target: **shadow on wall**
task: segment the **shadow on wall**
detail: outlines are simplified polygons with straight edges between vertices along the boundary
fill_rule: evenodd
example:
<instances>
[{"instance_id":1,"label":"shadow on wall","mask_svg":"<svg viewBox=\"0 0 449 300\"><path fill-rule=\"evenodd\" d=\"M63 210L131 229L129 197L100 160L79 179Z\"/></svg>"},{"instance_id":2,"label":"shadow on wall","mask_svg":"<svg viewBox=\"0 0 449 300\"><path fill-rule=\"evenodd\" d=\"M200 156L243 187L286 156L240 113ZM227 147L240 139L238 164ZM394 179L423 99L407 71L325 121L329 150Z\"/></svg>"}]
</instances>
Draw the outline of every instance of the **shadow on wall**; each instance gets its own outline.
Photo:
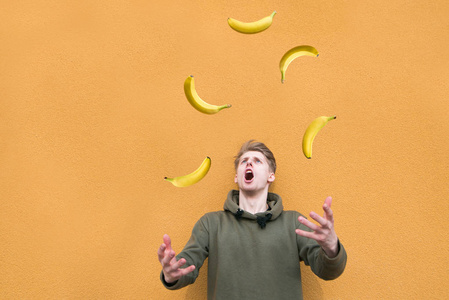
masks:
<instances>
[{"instance_id":1,"label":"shadow on wall","mask_svg":"<svg viewBox=\"0 0 449 300\"><path fill-rule=\"evenodd\" d=\"M306 266L302 263L301 264L301 274L302 280L303 298L305 299L324 300L323 292L320 283L321 279L320 279L311 271L310 267Z\"/></svg>"},{"instance_id":2,"label":"shadow on wall","mask_svg":"<svg viewBox=\"0 0 449 300\"><path fill-rule=\"evenodd\" d=\"M187 288L187 292L184 299L186 300L201 299L207 299L207 284L203 285L205 286L199 286L201 287L195 286L191 286Z\"/></svg>"},{"instance_id":3,"label":"shadow on wall","mask_svg":"<svg viewBox=\"0 0 449 300\"><path fill-rule=\"evenodd\" d=\"M202 299L207 299L207 275L208 263L208 259L206 259L203 265L200 270L199 275L196 280L194 284L187 287L186 286L187 291L186 293L185 300Z\"/></svg>"}]
</instances>

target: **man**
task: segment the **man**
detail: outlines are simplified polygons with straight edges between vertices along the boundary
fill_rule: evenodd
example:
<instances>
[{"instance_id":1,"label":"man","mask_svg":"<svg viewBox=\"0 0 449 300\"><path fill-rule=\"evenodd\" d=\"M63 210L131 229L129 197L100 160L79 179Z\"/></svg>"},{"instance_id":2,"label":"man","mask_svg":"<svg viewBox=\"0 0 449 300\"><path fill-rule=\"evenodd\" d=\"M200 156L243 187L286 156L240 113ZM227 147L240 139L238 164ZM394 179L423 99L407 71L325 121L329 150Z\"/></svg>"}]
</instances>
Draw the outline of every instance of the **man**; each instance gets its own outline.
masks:
<instances>
[{"instance_id":1,"label":"man","mask_svg":"<svg viewBox=\"0 0 449 300\"><path fill-rule=\"evenodd\" d=\"M194 226L191 237L181 253L177 257L171 246L171 241L168 235L164 235L162 244L158 250L158 258L162 265L161 280L167 289L178 289L193 283L204 261L208 256L208 299L302 299L300 261L304 261L318 277L327 280L334 279L341 275L345 268L347 255L335 232L333 214L331 207L332 198L328 196L323 205L324 214L322 217L312 211L309 216L319 224L312 223L297 211L284 211L281 197L268 191L270 184L275 180L276 162L272 153L264 144L250 140L243 145L235 159L236 174L234 179L240 189L229 192L222 211L207 213Z\"/></svg>"}]
</instances>

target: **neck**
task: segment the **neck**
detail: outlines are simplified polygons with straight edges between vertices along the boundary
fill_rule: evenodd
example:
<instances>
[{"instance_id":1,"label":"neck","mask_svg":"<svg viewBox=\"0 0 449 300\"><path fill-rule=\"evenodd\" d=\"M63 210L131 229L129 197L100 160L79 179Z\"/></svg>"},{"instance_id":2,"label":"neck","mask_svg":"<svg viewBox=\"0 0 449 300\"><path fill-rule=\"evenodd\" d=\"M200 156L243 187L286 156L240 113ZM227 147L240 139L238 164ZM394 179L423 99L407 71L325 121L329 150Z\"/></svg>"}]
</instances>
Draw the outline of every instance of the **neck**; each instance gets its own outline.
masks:
<instances>
[{"instance_id":1,"label":"neck","mask_svg":"<svg viewBox=\"0 0 449 300\"><path fill-rule=\"evenodd\" d=\"M257 192L247 192L240 190L239 191L239 208L250 213L254 214L262 212L265 212L268 208L267 202L268 190L264 190Z\"/></svg>"}]
</instances>

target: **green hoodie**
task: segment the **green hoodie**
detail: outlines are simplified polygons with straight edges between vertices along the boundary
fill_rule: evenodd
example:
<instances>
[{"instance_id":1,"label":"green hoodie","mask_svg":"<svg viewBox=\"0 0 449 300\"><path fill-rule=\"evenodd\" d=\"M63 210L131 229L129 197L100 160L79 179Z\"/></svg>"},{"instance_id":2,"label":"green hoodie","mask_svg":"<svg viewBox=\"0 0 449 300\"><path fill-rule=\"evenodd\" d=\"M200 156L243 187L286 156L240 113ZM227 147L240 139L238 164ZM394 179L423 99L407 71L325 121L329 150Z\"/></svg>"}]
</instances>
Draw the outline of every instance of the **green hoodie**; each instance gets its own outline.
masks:
<instances>
[{"instance_id":1,"label":"green hoodie","mask_svg":"<svg viewBox=\"0 0 449 300\"><path fill-rule=\"evenodd\" d=\"M178 255L176 259L185 258L187 262L185 267L194 264L197 269L170 285L165 282L161 271L161 280L167 289L175 290L194 283L204 261L208 256L208 299L302 299L302 291L300 265L300 260L310 266L313 272L319 277L325 280L332 280L341 275L345 268L347 256L344 248L339 241L339 254L334 258L329 258L321 248L316 241L297 235L294 229L311 230L298 222L298 217L302 215L295 211L284 211L280 195L268 193L267 201L269 208L266 212L253 214L239 209L239 193L236 189L228 192L223 211L207 213L194 226L191 237L182 252Z\"/></svg>"}]
</instances>

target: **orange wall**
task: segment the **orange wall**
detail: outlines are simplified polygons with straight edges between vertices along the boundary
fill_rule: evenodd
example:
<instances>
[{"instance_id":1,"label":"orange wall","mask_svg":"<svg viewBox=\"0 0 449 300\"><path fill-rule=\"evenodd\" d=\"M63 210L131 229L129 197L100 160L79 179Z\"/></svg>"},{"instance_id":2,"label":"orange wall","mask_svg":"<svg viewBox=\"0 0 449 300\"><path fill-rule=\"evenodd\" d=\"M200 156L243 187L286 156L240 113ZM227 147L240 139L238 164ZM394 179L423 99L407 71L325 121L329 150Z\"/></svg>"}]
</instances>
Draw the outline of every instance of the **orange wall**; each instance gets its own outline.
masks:
<instances>
[{"instance_id":1,"label":"orange wall","mask_svg":"<svg viewBox=\"0 0 449 300\"><path fill-rule=\"evenodd\" d=\"M447 215L449 187L448 63L449 9L448 1L177 1L112 1L81 3L77 1L2 1L0 16L0 299L205 299L207 268L203 268L195 285L173 293L164 289L159 281L160 266L155 253L165 232L172 237L175 250L180 251L189 237L193 224L206 212L221 209L226 194L234 185L233 157L242 143L251 137L264 142L274 151L279 165L272 191L282 195L287 208L306 212L319 210L326 196L332 195L337 231L349 254L346 272L337 281L327 282L316 279L308 268L303 270L304 293L308 299L449 299L449 223ZM232 103L232 107L213 116L200 114L184 98L183 81L194 74L199 95L212 104ZM301 137L309 122L320 115L338 115L315 138L314 157L307 161L301 151ZM208 154L212 159L212 168L204 180L188 188L175 188L162 177L175 176L193 171ZM228 28L227 17L251 22L269 14L277 10L273 25L266 31L249 37ZM278 63L285 51L302 43L316 47L321 56L296 59L289 67L285 84L281 84Z\"/></svg>"}]
</instances>

